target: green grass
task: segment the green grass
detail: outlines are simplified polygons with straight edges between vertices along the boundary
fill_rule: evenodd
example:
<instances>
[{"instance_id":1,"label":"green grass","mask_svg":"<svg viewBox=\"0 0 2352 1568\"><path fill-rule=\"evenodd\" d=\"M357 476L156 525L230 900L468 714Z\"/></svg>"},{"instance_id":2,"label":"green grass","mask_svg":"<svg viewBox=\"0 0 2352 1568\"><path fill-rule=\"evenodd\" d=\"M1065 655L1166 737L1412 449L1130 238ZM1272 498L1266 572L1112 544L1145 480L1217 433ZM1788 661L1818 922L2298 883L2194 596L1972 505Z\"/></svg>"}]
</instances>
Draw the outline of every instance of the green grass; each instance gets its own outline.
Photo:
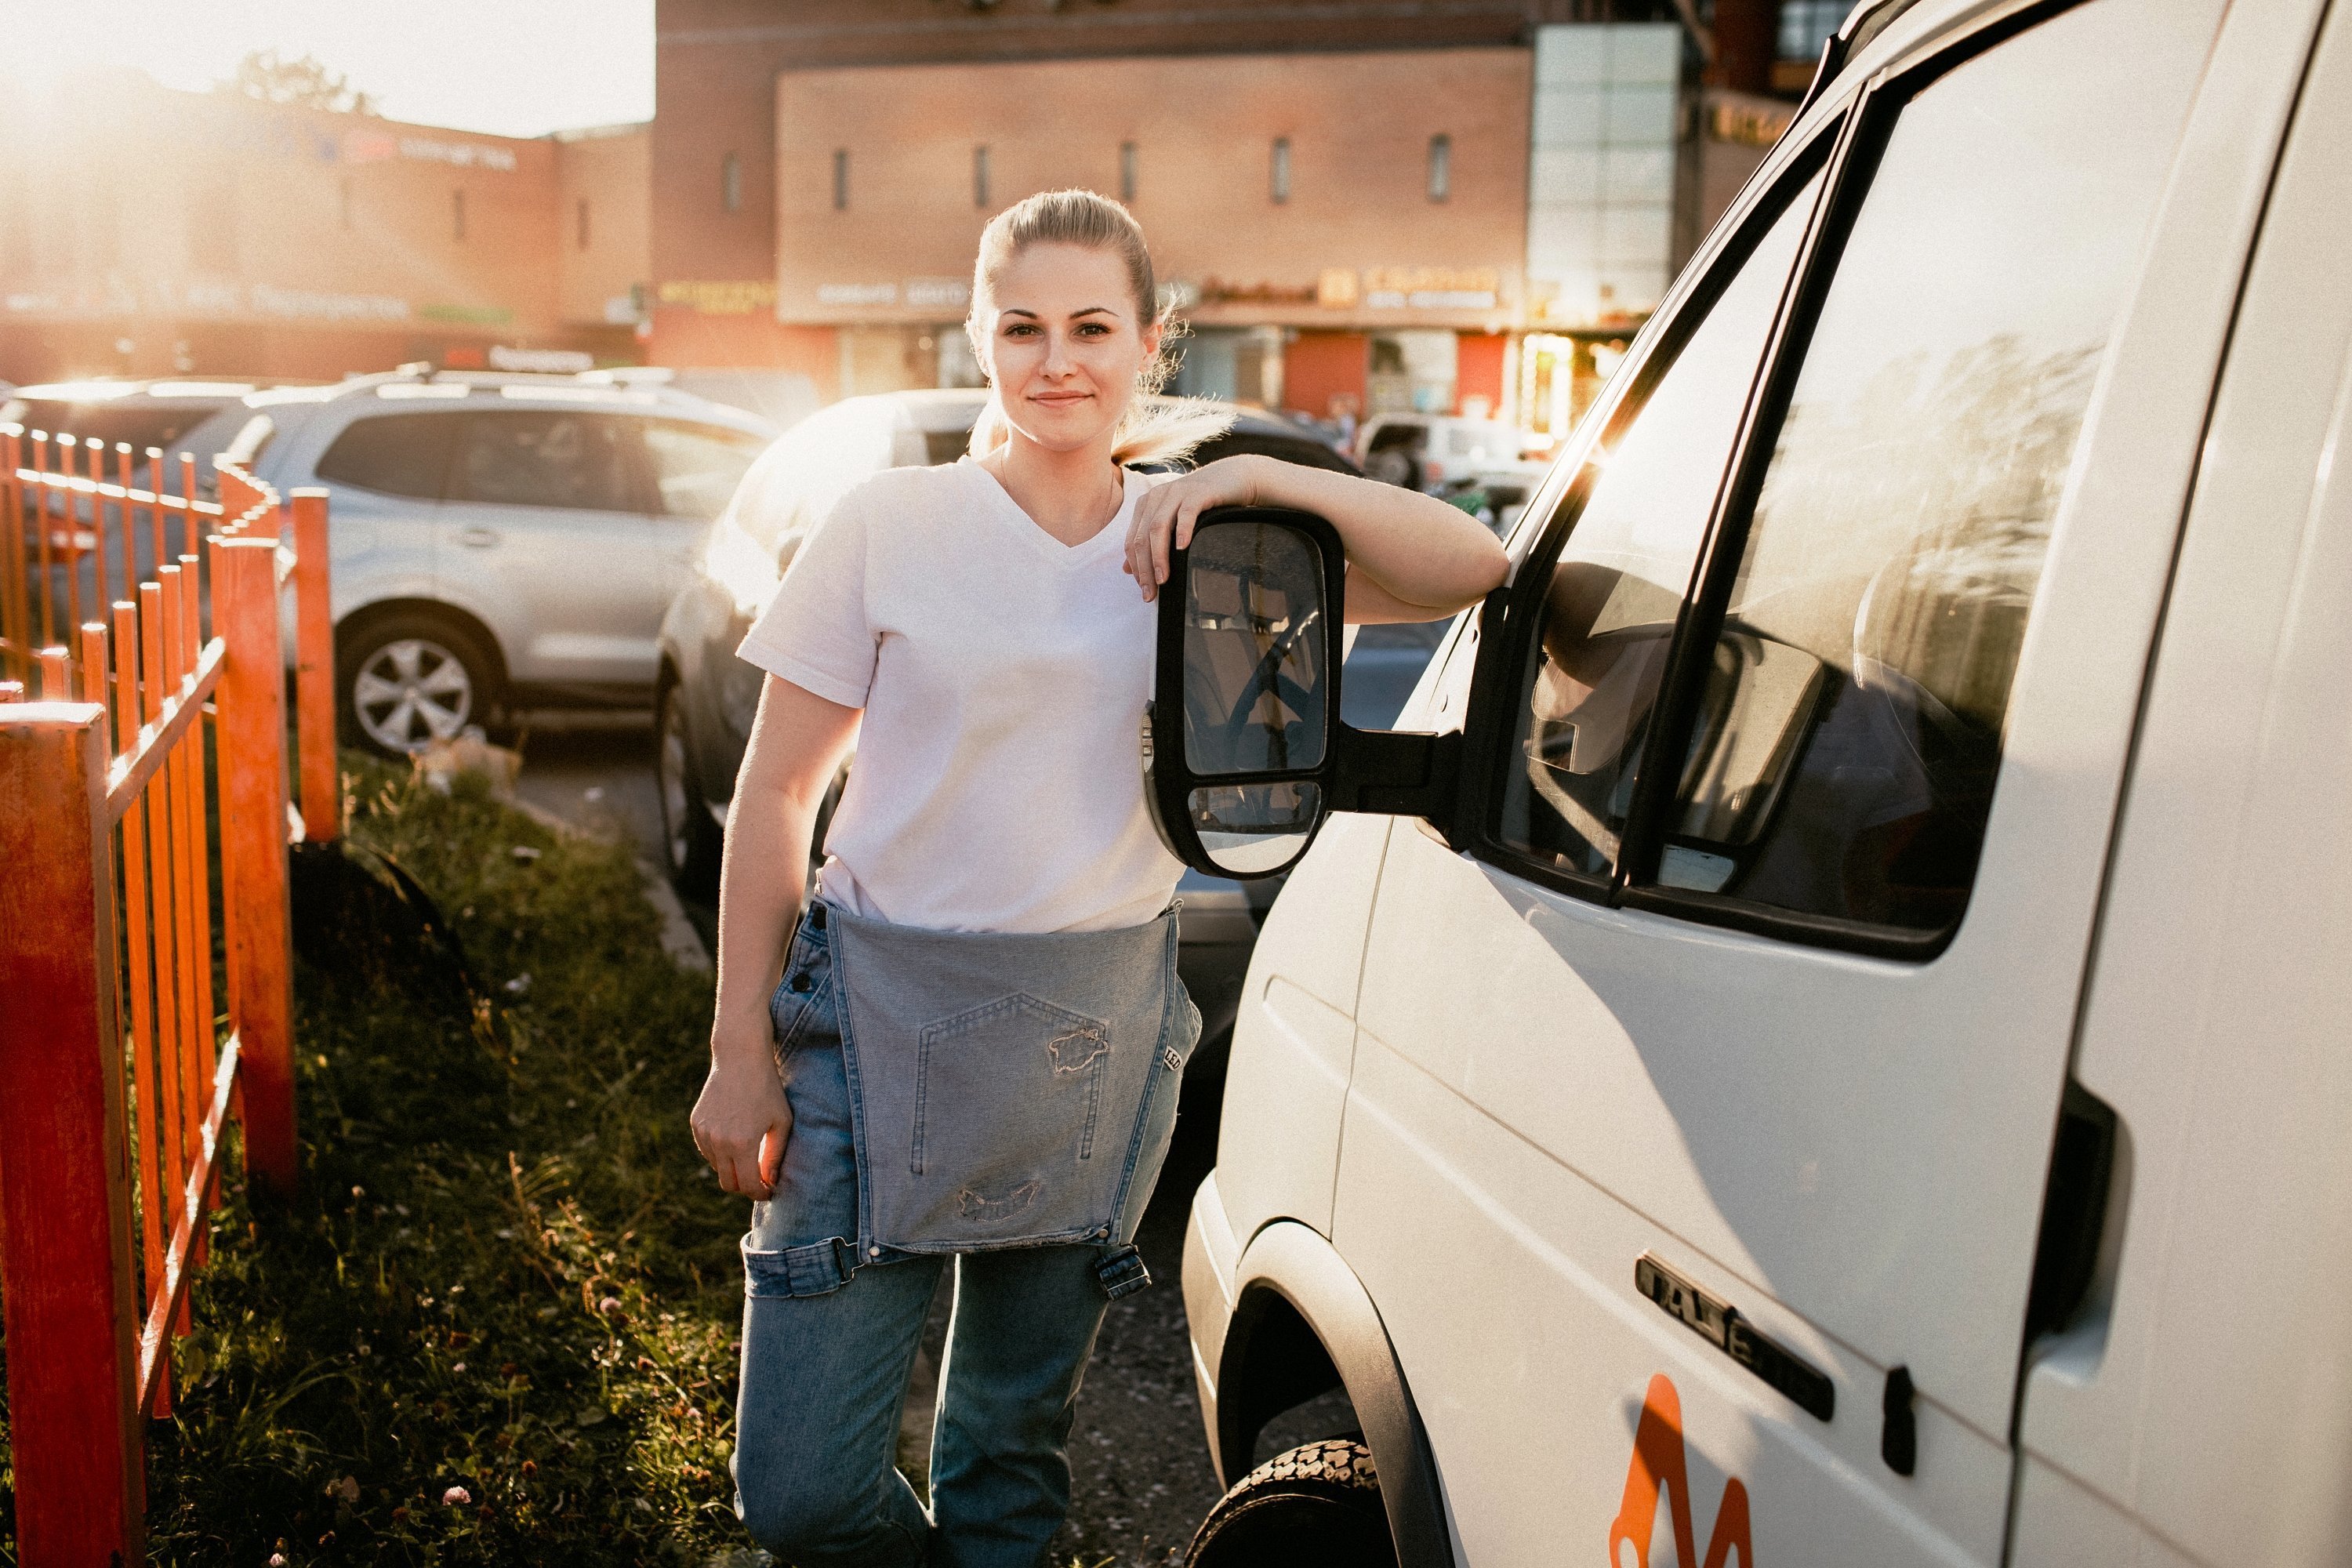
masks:
<instances>
[{"instance_id":1,"label":"green grass","mask_svg":"<svg viewBox=\"0 0 2352 1568\"><path fill-rule=\"evenodd\" d=\"M318 931L311 950L352 956L297 970L302 1185L291 1203L256 1201L232 1174L214 1224L211 1261L194 1289L195 1331L177 1347L177 1408L149 1431L151 1561L175 1563L701 1563L744 1545L727 1471L740 1298L734 1247L747 1215L704 1171L685 1124L704 1069L710 985L667 959L625 849L554 835L466 779L441 795L397 770L350 761L350 838L389 853L434 894L457 931L488 999L471 1001L427 964L371 949L365 932ZM0 1560L15 1562L8 1476L0 1470Z\"/></svg>"}]
</instances>

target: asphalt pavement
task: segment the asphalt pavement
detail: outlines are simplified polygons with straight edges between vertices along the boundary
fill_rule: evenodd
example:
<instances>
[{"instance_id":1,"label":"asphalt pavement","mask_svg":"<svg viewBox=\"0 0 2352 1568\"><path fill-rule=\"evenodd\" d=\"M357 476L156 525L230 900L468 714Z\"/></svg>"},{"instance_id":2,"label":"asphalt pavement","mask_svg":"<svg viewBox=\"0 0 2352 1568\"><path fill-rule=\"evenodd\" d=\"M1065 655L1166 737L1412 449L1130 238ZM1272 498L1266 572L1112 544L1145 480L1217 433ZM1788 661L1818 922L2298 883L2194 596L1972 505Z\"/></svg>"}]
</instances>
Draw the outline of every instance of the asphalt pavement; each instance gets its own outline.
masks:
<instances>
[{"instance_id":1,"label":"asphalt pavement","mask_svg":"<svg viewBox=\"0 0 2352 1568\"><path fill-rule=\"evenodd\" d=\"M1179 1562L1192 1532L1220 1494L1202 1436L1179 1279L1183 1234L1191 1196L1214 1162L1217 1099L1213 1085L1188 1083L1172 1149L1138 1241L1155 1284L1110 1305L1080 1396L1072 1440L1073 1497L1070 1519L1053 1553L1053 1563L1093 1568L1160 1568ZM659 826L650 728L644 715L538 716L519 737L524 761L515 789L525 805L584 830L632 841L648 868L658 864ZM931 1313L902 1429L902 1466L919 1472L929 1430L933 1374L945 1338L950 1291L943 1288ZM1320 1424L1339 1421L1318 1402L1274 1424L1258 1457L1325 1434ZM681 910L706 947L715 941L716 911L688 901Z\"/></svg>"}]
</instances>

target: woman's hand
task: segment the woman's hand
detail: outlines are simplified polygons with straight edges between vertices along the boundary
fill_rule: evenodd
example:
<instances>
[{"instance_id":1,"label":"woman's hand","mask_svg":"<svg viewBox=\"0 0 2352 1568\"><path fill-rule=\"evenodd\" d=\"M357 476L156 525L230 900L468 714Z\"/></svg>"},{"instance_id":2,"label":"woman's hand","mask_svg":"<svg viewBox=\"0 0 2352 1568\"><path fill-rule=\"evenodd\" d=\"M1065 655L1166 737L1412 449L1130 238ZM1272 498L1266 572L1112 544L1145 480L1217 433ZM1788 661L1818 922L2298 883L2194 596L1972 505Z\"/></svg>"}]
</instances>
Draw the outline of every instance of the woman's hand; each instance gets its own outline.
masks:
<instances>
[{"instance_id":1,"label":"woman's hand","mask_svg":"<svg viewBox=\"0 0 2352 1568\"><path fill-rule=\"evenodd\" d=\"M713 1063L689 1119L696 1143L729 1193L763 1200L773 1194L792 1123L792 1112L766 1040L728 1042L714 1039Z\"/></svg>"},{"instance_id":2,"label":"woman's hand","mask_svg":"<svg viewBox=\"0 0 2352 1568\"><path fill-rule=\"evenodd\" d=\"M1124 570L1137 578L1146 603L1153 600L1168 575L1171 548L1188 547L1200 515L1218 506L1254 504L1258 499L1259 467L1270 460L1259 456L1243 455L1221 459L1149 489L1139 501L1128 537Z\"/></svg>"}]
</instances>

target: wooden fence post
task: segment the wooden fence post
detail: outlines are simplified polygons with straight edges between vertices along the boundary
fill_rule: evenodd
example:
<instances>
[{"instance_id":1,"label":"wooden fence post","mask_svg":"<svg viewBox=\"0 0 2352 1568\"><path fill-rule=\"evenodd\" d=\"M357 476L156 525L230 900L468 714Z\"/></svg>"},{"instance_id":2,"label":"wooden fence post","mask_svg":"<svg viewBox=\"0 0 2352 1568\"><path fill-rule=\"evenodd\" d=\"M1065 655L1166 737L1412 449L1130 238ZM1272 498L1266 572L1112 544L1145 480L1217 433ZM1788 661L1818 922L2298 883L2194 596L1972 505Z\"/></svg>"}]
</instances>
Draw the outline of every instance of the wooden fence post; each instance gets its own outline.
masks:
<instances>
[{"instance_id":1,"label":"wooden fence post","mask_svg":"<svg viewBox=\"0 0 2352 1568\"><path fill-rule=\"evenodd\" d=\"M106 800L105 709L93 703L47 702L0 706L0 1204L5 1204L5 1305L18 1553L26 1568L133 1563L143 1559L143 1458L137 1389L138 1300L124 1121L110 826Z\"/></svg>"},{"instance_id":2,"label":"wooden fence post","mask_svg":"<svg viewBox=\"0 0 2352 1568\"><path fill-rule=\"evenodd\" d=\"M306 842L327 843L340 836L341 793L335 750L336 703L330 563L329 493L325 489L305 488L292 490L289 496L297 563L294 574L297 604L297 726L300 802Z\"/></svg>"},{"instance_id":3,"label":"wooden fence post","mask_svg":"<svg viewBox=\"0 0 2352 1568\"><path fill-rule=\"evenodd\" d=\"M216 539L214 552L214 625L227 645L217 698L217 750L225 899L235 951L229 969L236 981L230 1015L241 1042L245 1158L254 1179L282 1195L294 1190L298 1173L292 1056L292 1009L284 687L275 566L276 539Z\"/></svg>"}]
</instances>

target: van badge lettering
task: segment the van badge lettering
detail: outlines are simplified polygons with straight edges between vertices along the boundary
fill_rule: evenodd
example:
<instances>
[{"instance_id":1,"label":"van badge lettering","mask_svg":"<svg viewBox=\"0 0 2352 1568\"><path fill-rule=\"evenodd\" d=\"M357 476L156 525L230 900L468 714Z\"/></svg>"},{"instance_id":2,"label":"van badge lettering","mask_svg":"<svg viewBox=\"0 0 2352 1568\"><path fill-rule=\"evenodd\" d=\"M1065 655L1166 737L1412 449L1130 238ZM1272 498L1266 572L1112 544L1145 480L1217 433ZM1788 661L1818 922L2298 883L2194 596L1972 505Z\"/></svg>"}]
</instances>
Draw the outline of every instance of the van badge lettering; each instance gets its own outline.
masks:
<instances>
[{"instance_id":1,"label":"van badge lettering","mask_svg":"<svg viewBox=\"0 0 2352 1568\"><path fill-rule=\"evenodd\" d=\"M1713 1298L1645 1253L1635 1261L1634 1279L1636 1290L1788 1398L1824 1423L1832 1419L1835 1386L1825 1374L1759 1331L1727 1303Z\"/></svg>"},{"instance_id":2,"label":"van badge lettering","mask_svg":"<svg viewBox=\"0 0 2352 1568\"><path fill-rule=\"evenodd\" d=\"M1748 1491L1738 1478L1727 1479L1703 1563L1696 1551L1696 1535L1678 1394L1671 1380L1662 1373L1651 1378L1640 1415L1621 1510L1609 1532L1610 1568L1648 1568L1660 1496L1666 1493L1677 1563L1706 1568L1727 1568L1736 1546L1739 1568L1755 1568ZM1622 1548L1630 1544L1633 1550L1629 1560Z\"/></svg>"}]
</instances>

